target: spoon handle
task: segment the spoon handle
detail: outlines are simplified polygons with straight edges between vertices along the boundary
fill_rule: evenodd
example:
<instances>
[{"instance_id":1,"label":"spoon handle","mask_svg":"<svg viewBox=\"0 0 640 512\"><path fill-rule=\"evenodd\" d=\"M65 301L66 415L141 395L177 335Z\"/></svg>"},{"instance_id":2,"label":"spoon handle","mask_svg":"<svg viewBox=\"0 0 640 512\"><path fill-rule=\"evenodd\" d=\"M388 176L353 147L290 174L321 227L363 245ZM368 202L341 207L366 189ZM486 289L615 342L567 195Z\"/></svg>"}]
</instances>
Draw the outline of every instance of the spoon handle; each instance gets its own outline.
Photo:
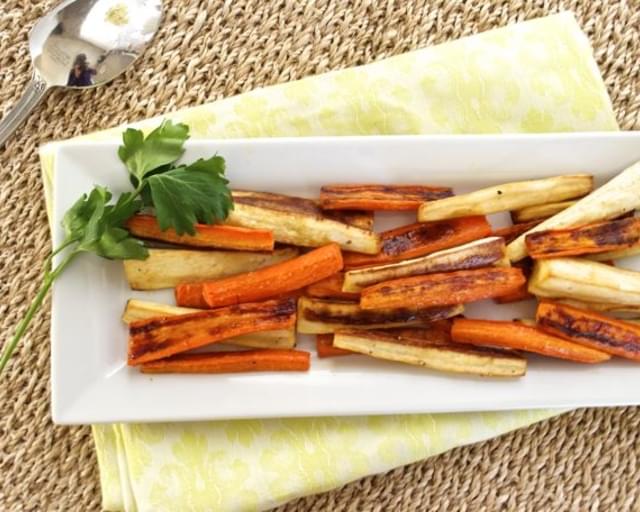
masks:
<instances>
[{"instance_id":1,"label":"spoon handle","mask_svg":"<svg viewBox=\"0 0 640 512\"><path fill-rule=\"evenodd\" d=\"M27 117L33 109L37 106L44 96L48 88L48 84L45 81L38 73L34 73L32 79L27 86L22 96L12 108L0 121L0 149L6 141L16 129Z\"/></svg>"}]
</instances>

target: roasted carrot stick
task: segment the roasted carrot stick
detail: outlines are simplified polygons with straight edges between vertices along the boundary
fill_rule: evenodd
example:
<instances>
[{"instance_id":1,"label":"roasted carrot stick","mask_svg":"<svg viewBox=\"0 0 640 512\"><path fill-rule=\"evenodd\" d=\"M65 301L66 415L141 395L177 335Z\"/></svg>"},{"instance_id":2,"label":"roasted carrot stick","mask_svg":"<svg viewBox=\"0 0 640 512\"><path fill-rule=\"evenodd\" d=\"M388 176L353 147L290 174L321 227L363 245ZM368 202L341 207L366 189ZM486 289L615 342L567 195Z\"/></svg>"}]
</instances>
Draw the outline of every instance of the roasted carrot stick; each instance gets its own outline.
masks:
<instances>
[{"instance_id":1,"label":"roasted carrot stick","mask_svg":"<svg viewBox=\"0 0 640 512\"><path fill-rule=\"evenodd\" d=\"M507 294L500 296L494 298L494 301L499 304L506 304L531 299L535 296L528 291L527 281L517 289ZM520 268L525 276L526 279L528 280L532 272L532 267L533 263L530 258L526 258L513 264L513 267Z\"/></svg>"},{"instance_id":2,"label":"roasted carrot stick","mask_svg":"<svg viewBox=\"0 0 640 512\"><path fill-rule=\"evenodd\" d=\"M543 301L538 306L536 317L541 329L564 339L614 355L640 362L640 325L616 319L588 310L576 308L565 304Z\"/></svg>"},{"instance_id":3,"label":"roasted carrot stick","mask_svg":"<svg viewBox=\"0 0 640 512\"><path fill-rule=\"evenodd\" d=\"M392 211L417 210L421 203L432 200L453 196L452 188L447 187L412 185L394 185L352 184L350 185L329 185L321 187L320 198L321 208L329 210L337 209L352 210L385 210Z\"/></svg>"},{"instance_id":4,"label":"roasted carrot stick","mask_svg":"<svg viewBox=\"0 0 640 512\"><path fill-rule=\"evenodd\" d=\"M247 273L218 280L202 283L202 295L210 308L260 300L284 294L299 289L326 278L342 269L343 264L341 251L337 244L329 244L291 260ZM176 289L176 297L180 294L180 285Z\"/></svg>"},{"instance_id":5,"label":"roasted carrot stick","mask_svg":"<svg viewBox=\"0 0 640 512\"><path fill-rule=\"evenodd\" d=\"M600 253L628 248L640 242L640 218L632 217L618 220L607 221L575 228L537 231L527 235L525 241L528 253L534 259L571 256Z\"/></svg>"},{"instance_id":6,"label":"roasted carrot stick","mask_svg":"<svg viewBox=\"0 0 640 512\"><path fill-rule=\"evenodd\" d=\"M602 351L582 346L548 334L538 329L518 322L466 319L460 318L454 320L451 335L454 342L521 350L557 358L586 363L596 363L608 360L610 356Z\"/></svg>"},{"instance_id":7,"label":"roasted carrot stick","mask_svg":"<svg viewBox=\"0 0 640 512\"><path fill-rule=\"evenodd\" d=\"M296 322L296 301L292 299L281 299L258 303L242 304L213 310L173 316L162 316L129 323L128 364L135 365L163 358L212 343L248 333L291 328Z\"/></svg>"},{"instance_id":8,"label":"roasted carrot stick","mask_svg":"<svg viewBox=\"0 0 640 512\"><path fill-rule=\"evenodd\" d=\"M344 257L345 268L349 269L392 262L420 256L485 237L491 232L491 228L485 216L474 216L439 221L413 224L387 231L381 234L382 250L376 255L371 255L349 252L345 252Z\"/></svg>"},{"instance_id":9,"label":"roasted carrot stick","mask_svg":"<svg viewBox=\"0 0 640 512\"><path fill-rule=\"evenodd\" d=\"M344 272L340 272L308 286L305 290L305 294L311 297L318 298L353 300L358 300L361 295L357 292L348 292L342 291L344 280Z\"/></svg>"},{"instance_id":10,"label":"roasted carrot stick","mask_svg":"<svg viewBox=\"0 0 640 512\"><path fill-rule=\"evenodd\" d=\"M517 238L524 233L530 230L541 222L541 220L533 220L535 221L524 222L515 224L495 230L491 236L499 236L503 238L506 244L508 244Z\"/></svg>"},{"instance_id":11,"label":"roasted carrot stick","mask_svg":"<svg viewBox=\"0 0 640 512\"><path fill-rule=\"evenodd\" d=\"M334 334L317 334L316 337L316 349L318 357L323 358L333 357L337 356L350 355L354 352L347 350L338 348L333 346L333 342Z\"/></svg>"},{"instance_id":12,"label":"roasted carrot stick","mask_svg":"<svg viewBox=\"0 0 640 512\"><path fill-rule=\"evenodd\" d=\"M396 308L411 307L432 307L466 303L499 296L515 291L527 281L521 269L515 268L483 268L479 269L424 275L388 281L366 288L362 291L360 305L362 309Z\"/></svg>"},{"instance_id":13,"label":"roasted carrot stick","mask_svg":"<svg viewBox=\"0 0 640 512\"><path fill-rule=\"evenodd\" d=\"M135 215L128 220L126 224L127 229L135 236L195 247L218 248L252 251L272 251L274 247L274 237L271 231L253 229L224 225L195 224L196 234L192 235L184 234L179 236L172 227L163 231L158 224L156 217L148 215Z\"/></svg>"},{"instance_id":14,"label":"roasted carrot stick","mask_svg":"<svg viewBox=\"0 0 640 512\"><path fill-rule=\"evenodd\" d=\"M203 283L189 283L187 284L178 285L175 289L175 300L177 306L201 309L210 309L207 303L204 299L202 291Z\"/></svg>"},{"instance_id":15,"label":"roasted carrot stick","mask_svg":"<svg viewBox=\"0 0 640 512\"><path fill-rule=\"evenodd\" d=\"M229 373L267 371L308 371L310 364L310 353L302 351L289 349L262 349L256 350L191 354L182 354L140 365L140 370L144 373Z\"/></svg>"}]
</instances>

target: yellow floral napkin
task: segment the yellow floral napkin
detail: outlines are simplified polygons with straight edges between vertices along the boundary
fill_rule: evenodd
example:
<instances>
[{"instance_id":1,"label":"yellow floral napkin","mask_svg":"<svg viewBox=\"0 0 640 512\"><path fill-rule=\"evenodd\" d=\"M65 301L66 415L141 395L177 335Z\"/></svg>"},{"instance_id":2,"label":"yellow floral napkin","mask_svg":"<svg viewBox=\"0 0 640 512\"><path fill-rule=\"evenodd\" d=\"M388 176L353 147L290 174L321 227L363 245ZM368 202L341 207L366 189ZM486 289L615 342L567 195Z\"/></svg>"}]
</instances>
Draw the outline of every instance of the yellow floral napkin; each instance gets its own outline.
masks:
<instances>
[{"instance_id":1,"label":"yellow floral napkin","mask_svg":"<svg viewBox=\"0 0 640 512\"><path fill-rule=\"evenodd\" d=\"M617 130L614 114L587 39L570 13L562 13L394 57L362 67L339 71L264 89L164 116L189 124L194 137L252 137L369 134L474 133ZM302 495L324 491L360 477L419 460L460 445L479 441L551 416L559 411L542 410L495 413L401 415L393 416L225 421L192 423L95 425L93 429L100 470L104 509L114 511L236 511L265 509ZM48 204L51 197L54 144L43 147L41 153ZM121 128L84 136L95 140L119 136ZM137 123L142 127L157 124L157 119Z\"/></svg>"}]
</instances>

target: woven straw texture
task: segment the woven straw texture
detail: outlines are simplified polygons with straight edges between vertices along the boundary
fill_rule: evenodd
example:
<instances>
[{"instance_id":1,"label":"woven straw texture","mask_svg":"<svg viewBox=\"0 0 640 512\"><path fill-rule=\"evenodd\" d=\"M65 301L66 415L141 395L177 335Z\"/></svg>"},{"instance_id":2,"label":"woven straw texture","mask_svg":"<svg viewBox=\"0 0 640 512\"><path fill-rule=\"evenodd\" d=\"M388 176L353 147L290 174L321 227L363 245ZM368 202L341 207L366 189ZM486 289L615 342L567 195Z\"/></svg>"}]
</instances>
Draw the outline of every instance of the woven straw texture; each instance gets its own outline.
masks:
<instances>
[{"instance_id":1,"label":"woven straw texture","mask_svg":"<svg viewBox=\"0 0 640 512\"><path fill-rule=\"evenodd\" d=\"M0 153L0 340L6 340L36 289L42 262L48 250L49 242L36 149L45 140L60 139L228 96L259 87L358 64L564 9L572 9L591 40L622 129L640 129L640 3L636 0L435 1L261 0L166 0L166 17L159 36L136 66L110 86L80 93L54 92ZM280 507L278 511L459 510L640 510L640 408L578 411L475 446L459 448L438 457L353 483L329 493L305 498ZM0 383L0 511L100 510L97 466L89 428L55 428L49 420L49 316L47 304ZM0 15L0 109L5 111L18 97L29 76L28 29L56 2L29 0L2 0Z\"/></svg>"}]
</instances>

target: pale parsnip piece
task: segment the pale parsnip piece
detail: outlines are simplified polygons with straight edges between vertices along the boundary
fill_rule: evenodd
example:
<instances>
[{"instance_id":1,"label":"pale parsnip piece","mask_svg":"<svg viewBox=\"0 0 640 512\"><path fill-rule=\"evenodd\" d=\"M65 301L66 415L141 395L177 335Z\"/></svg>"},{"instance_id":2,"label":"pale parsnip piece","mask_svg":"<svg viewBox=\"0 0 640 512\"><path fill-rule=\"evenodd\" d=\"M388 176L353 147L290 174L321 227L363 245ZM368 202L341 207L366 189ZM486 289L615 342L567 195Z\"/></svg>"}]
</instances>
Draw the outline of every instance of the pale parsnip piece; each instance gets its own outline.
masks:
<instances>
[{"instance_id":1,"label":"pale parsnip piece","mask_svg":"<svg viewBox=\"0 0 640 512\"><path fill-rule=\"evenodd\" d=\"M556 258L544 260L536 260L529 284L529 292L540 297L555 298L565 298L588 302L636 305L640 304L640 273L617 268L604 264L578 258Z\"/></svg>"},{"instance_id":2,"label":"pale parsnip piece","mask_svg":"<svg viewBox=\"0 0 640 512\"><path fill-rule=\"evenodd\" d=\"M364 288L384 281L422 274L479 268L492 265L501 266L510 264L505 256L505 247L504 240L500 237L488 237L424 256L389 264L352 270L345 273L343 292L359 292Z\"/></svg>"},{"instance_id":3,"label":"pale parsnip piece","mask_svg":"<svg viewBox=\"0 0 640 512\"><path fill-rule=\"evenodd\" d=\"M640 244L626 248L615 250L597 254L590 255L584 256L588 259L595 261L607 261L620 259L635 256L640 255Z\"/></svg>"},{"instance_id":4,"label":"pale parsnip piece","mask_svg":"<svg viewBox=\"0 0 640 512\"><path fill-rule=\"evenodd\" d=\"M400 309L362 310L357 303L326 300L301 297L298 302L297 329L299 333L312 334L324 334L333 333L341 329L379 329L427 325L434 321L452 317L462 313L463 305L448 306L426 309Z\"/></svg>"},{"instance_id":5,"label":"pale parsnip piece","mask_svg":"<svg viewBox=\"0 0 640 512\"><path fill-rule=\"evenodd\" d=\"M254 270L291 259L298 255L299 251L294 248L277 249L271 253L228 251L205 251L170 249L149 249L149 257L144 260L124 260L125 274L131 288L135 290L150 290L175 287L180 284L197 282L216 279Z\"/></svg>"},{"instance_id":6,"label":"pale parsnip piece","mask_svg":"<svg viewBox=\"0 0 640 512\"><path fill-rule=\"evenodd\" d=\"M640 205L640 162L637 162L623 171L604 185L597 189L587 196L580 200L575 204L544 221L520 236L507 246L507 254L512 262L520 260L527 256L525 241L525 236L534 231L575 227L618 217L630 211L637 209Z\"/></svg>"},{"instance_id":7,"label":"pale parsnip piece","mask_svg":"<svg viewBox=\"0 0 640 512\"><path fill-rule=\"evenodd\" d=\"M378 235L372 231L358 228L333 219L322 213L313 201L304 199L273 194L248 192L234 192L234 207L226 220L228 224L250 228L268 230L272 231L277 242L307 247L318 247L334 242L346 250L368 254L377 254L380 249L380 240Z\"/></svg>"},{"instance_id":8,"label":"pale parsnip piece","mask_svg":"<svg viewBox=\"0 0 640 512\"><path fill-rule=\"evenodd\" d=\"M576 203L578 200L569 200L567 201L552 202L544 204L531 206L512 211L511 216L513 223L521 223L535 220L548 218L562 211Z\"/></svg>"},{"instance_id":9,"label":"pale parsnip piece","mask_svg":"<svg viewBox=\"0 0 640 512\"><path fill-rule=\"evenodd\" d=\"M593 177L586 174L572 175L509 183L482 189L469 193L438 200L423 203L420 207L418 213L418 220L422 222L474 215L484 215L504 211L515 210L530 206L580 197L590 192L593 185Z\"/></svg>"},{"instance_id":10,"label":"pale parsnip piece","mask_svg":"<svg viewBox=\"0 0 640 512\"><path fill-rule=\"evenodd\" d=\"M405 363L441 371L492 377L515 377L525 375L527 366L526 359L517 354L487 349L468 347L459 344L439 345L424 343L416 339L405 339L381 332L353 331L348 331L334 334L333 346L381 359Z\"/></svg>"},{"instance_id":11,"label":"pale parsnip piece","mask_svg":"<svg viewBox=\"0 0 640 512\"><path fill-rule=\"evenodd\" d=\"M296 342L295 327L290 327L292 328L258 332L238 336L224 340L224 344L229 344L247 347L258 348L291 348L295 346ZM127 303L122 318L123 322L128 324L135 321L148 319L153 317L164 316L172 316L201 311L204 311L199 309L179 307L158 303L134 299L130 299Z\"/></svg>"}]
</instances>

